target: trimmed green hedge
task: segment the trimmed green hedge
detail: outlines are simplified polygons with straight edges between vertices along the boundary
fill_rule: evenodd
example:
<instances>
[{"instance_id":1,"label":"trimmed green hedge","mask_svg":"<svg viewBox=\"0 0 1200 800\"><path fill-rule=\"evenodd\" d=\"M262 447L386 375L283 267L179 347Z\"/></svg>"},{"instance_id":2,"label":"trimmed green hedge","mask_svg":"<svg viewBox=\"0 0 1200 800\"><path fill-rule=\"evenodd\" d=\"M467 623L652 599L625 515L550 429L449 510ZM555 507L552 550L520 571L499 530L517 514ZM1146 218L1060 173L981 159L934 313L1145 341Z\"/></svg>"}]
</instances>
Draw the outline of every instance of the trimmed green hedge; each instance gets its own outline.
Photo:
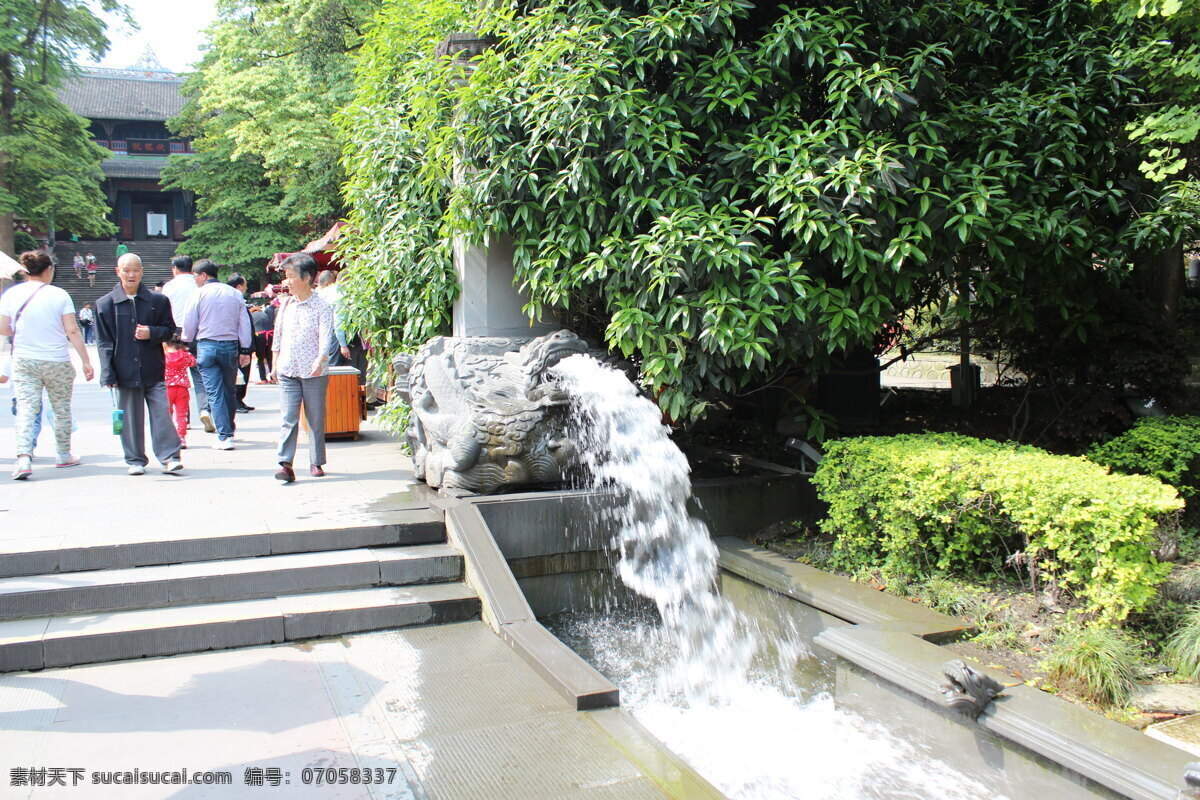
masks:
<instances>
[{"instance_id":1,"label":"trimmed green hedge","mask_svg":"<svg viewBox=\"0 0 1200 800\"><path fill-rule=\"evenodd\" d=\"M1119 472L1152 476L1176 488L1181 495L1193 503L1200 485L1200 416L1169 416L1141 419L1128 431L1104 444L1093 447L1088 454L1089 459Z\"/></svg>"},{"instance_id":2,"label":"trimmed green hedge","mask_svg":"<svg viewBox=\"0 0 1200 800\"><path fill-rule=\"evenodd\" d=\"M948 434L925 434L845 439L831 444L814 477L819 495L830 506L821 528L835 536L834 565L851 570L871 566L895 574L924 575L940 573L981 574L1016 566L1028 575L1032 583L1073 593L1096 622L1111 625L1149 604L1171 567L1153 557L1159 526L1174 527L1182 503L1174 489L1151 477L1108 474L1106 469L1081 457L1056 456L1036 448Z\"/></svg>"}]
</instances>

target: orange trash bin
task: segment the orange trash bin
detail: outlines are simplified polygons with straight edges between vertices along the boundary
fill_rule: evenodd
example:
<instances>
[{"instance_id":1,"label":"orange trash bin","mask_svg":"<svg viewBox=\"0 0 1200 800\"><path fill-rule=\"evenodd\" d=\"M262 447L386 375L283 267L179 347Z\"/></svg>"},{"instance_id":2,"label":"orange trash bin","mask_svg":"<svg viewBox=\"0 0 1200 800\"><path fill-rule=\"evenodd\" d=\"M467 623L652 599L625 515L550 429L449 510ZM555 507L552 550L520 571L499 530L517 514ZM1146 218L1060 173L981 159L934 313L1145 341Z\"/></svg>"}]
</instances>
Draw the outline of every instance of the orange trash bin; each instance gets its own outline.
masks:
<instances>
[{"instance_id":1,"label":"orange trash bin","mask_svg":"<svg viewBox=\"0 0 1200 800\"><path fill-rule=\"evenodd\" d=\"M326 438L345 438L358 439L361 421L365 418L365 410L364 395L359 384L359 370L350 366L335 366L328 369L329 380L326 395L326 416L325 420ZM301 419L304 430L308 431L306 419L301 413Z\"/></svg>"}]
</instances>

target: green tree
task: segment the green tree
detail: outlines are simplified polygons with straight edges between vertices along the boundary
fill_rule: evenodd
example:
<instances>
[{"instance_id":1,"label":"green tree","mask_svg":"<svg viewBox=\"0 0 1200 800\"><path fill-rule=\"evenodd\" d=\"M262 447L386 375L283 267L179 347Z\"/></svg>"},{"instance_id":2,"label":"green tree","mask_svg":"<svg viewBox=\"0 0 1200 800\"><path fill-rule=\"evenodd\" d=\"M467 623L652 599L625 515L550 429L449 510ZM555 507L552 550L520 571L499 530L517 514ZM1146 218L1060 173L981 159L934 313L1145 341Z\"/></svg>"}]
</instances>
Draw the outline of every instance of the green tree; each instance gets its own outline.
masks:
<instances>
[{"instance_id":1,"label":"green tree","mask_svg":"<svg viewBox=\"0 0 1200 800\"><path fill-rule=\"evenodd\" d=\"M434 51L441 39L468 22L464 4L455 0L388 0L376 14L356 61L356 91L352 103L337 117L344 141L345 190L349 223L336 245L347 268L340 277L344 318L350 329L369 333L375 352L385 358L400 350L412 350L433 336L448 331L451 304L458 291L446 221L449 179L454 160L445 150L453 147L453 127L446 124L453 112L456 83Z\"/></svg>"},{"instance_id":2,"label":"green tree","mask_svg":"<svg viewBox=\"0 0 1200 800\"><path fill-rule=\"evenodd\" d=\"M294 250L300 233L283 206L283 191L267 176L260 157L249 153L235 154L235 144L223 134L232 123L224 112L203 113L194 99L203 81L203 68L184 82L183 92L188 99L182 112L169 123L177 135L193 137L194 154L171 156L161 178L163 185L193 191L197 198L197 221L187 232L187 237L178 250L196 257L207 257L237 269L251 277L258 277L265 260L271 253Z\"/></svg>"},{"instance_id":3,"label":"green tree","mask_svg":"<svg viewBox=\"0 0 1200 800\"><path fill-rule=\"evenodd\" d=\"M1178 0L1116 0L1111 6L1123 28L1140 33L1140 38L1130 44L1127 57L1138 66L1147 97L1137 107L1139 115L1127 125L1132 139L1143 147L1144 159L1140 169L1150 178L1162 184L1162 191L1177 208L1176 220L1194 219L1200 214L1200 82L1200 4ZM1140 288L1165 323L1174 322L1183 285L1183 242L1196 236L1188 225L1175 225L1165 247L1142 254L1139 266Z\"/></svg>"},{"instance_id":4,"label":"green tree","mask_svg":"<svg viewBox=\"0 0 1200 800\"><path fill-rule=\"evenodd\" d=\"M472 26L497 41L468 78L428 53L414 66L405 47L396 50L398 94L359 112L361 134L349 156L351 219L359 229L347 252L386 251L401 268L384 273L407 302L392 312L390 344L409 346L444 319L455 288L444 280L451 234L515 236L517 278L531 294L530 315L546 309L632 358L668 413L678 420L703 413L706 399L778 386L799 393L842 352L866 343L907 309L945 302L966 285L972 302L953 304L957 315L1029 327L1039 306L1057 305L1074 335L1087 335L1096 274L1119 281L1137 251L1163 247L1178 210L1137 172L1140 156L1122 137L1143 94L1134 78L1133 41L1105 8L1083 0L981 3L973 0L771 4L742 0L653 0L631 3L580 0L515 5L481 14ZM403 23L381 16L369 44L384 49ZM361 157L378 146L388 159ZM377 65L360 82L388 72ZM372 304L366 291L354 303Z\"/></svg>"},{"instance_id":5,"label":"green tree","mask_svg":"<svg viewBox=\"0 0 1200 800\"><path fill-rule=\"evenodd\" d=\"M340 149L331 117L349 101L353 88L350 54L360 46L360 29L376 4L370 0L221 0L217 20L209 29L209 52L185 87L189 104L172 126L180 133L196 137L197 159L174 158L168 174L173 185L197 191L202 219L189 233L189 249L218 255L230 263L244 264L270 255L273 250L294 248L304 239L323 231L342 216Z\"/></svg>"},{"instance_id":6,"label":"green tree","mask_svg":"<svg viewBox=\"0 0 1200 800\"><path fill-rule=\"evenodd\" d=\"M1131 126L1132 137L1149 145L1142 170L1157 181L1176 177L1193 177L1200 173L1200 148L1195 145L1200 132L1200 31L1200 5L1180 0L1116 0L1113 4L1114 11L1125 25L1141 30L1142 36L1130 54L1142 67L1151 95L1142 113Z\"/></svg>"},{"instance_id":7,"label":"green tree","mask_svg":"<svg viewBox=\"0 0 1200 800\"><path fill-rule=\"evenodd\" d=\"M56 226L96 235L116 230L107 219L107 206L99 187L101 162L108 153L90 141L86 121L70 112L55 96L53 90L73 69L72 60L80 51L98 60L108 48L104 22L93 13L94 6L109 12L123 8L114 0L89 3L82 0L19 0L6 4L7 13L0 25L0 251L13 252L13 215L53 231Z\"/></svg>"}]
</instances>

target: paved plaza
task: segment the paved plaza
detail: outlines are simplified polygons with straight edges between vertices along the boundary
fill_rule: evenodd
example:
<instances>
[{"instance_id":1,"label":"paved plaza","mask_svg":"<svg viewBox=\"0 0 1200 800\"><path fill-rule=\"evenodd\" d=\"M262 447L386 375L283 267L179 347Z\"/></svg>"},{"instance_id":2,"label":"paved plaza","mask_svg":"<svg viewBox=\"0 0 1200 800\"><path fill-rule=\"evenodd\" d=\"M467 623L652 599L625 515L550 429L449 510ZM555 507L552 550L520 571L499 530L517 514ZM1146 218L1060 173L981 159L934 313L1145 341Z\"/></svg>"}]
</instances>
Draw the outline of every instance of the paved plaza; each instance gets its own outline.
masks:
<instances>
[{"instance_id":1,"label":"paved plaza","mask_svg":"<svg viewBox=\"0 0 1200 800\"><path fill-rule=\"evenodd\" d=\"M480 621L356 635L333 640L0 675L0 796L8 798L224 798L272 796L282 798L607 798L625 800L665 796L617 747L601 722L620 711L576 712ZM138 786L92 784L93 773L186 770L193 776L210 770L228 785ZM10 781L13 768L82 769L82 773L65 772L66 787L16 787ZM356 769L360 781L369 768L374 784L328 784L341 769ZM77 787L70 788L75 774L84 776Z\"/></svg>"},{"instance_id":2,"label":"paved plaza","mask_svg":"<svg viewBox=\"0 0 1200 800\"><path fill-rule=\"evenodd\" d=\"M579 713L483 623L477 620L264 646L0 674L0 798L216 798L272 796L292 798L631 798L695 795L695 791L662 788L663 760L634 735L631 720L619 708ZM53 468L49 430L44 434L32 479L21 483L7 479L14 434L11 415L0 415L0 452L6 455L0 487L0 557L32 551L96 549L137 543L338 528L375 522L398 509L425 505L430 494L412 480L409 464L394 439L368 421L359 440L330 442L327 478L309 479L303 457L298 458L298 482L286 486L271 478L278 409L274 387L253 385L246 401L258 410L238 417L236 450L211 450L214 435L192 430L182 476L165 476L153 462L144 476L127 476L117 438L110 433L110 398L99 386L80 382L76 386L74 450L84 465L62 470ZM128 774L171 773L212 783L129 785L104 783Z\"/></svg>"},{"instance_id":3,"label":"paved plaza","mask_svg":"<svg viewBox=\"0 0 1200 800\"><path fill-rule=\"evenodd\" d=\"M111 396L95 382L85 383L79 374L72 403L78 428L72 439L73 451L84 460L80 467L55 469L53 431L43 430L36 452L32 479L20 484L9 479L14 454L13 418L9 411L10 388L1 386L0 453L0 553L32 546L76 546L220 535L248 531L294 530L337 522L345 526L379 508L378 500L415 489L410 466L393 438L367 422L358 441L330 440L326 478L309 478L304 432L297 453L298 482L286 486L274 480L276 435L279 423L277 388L272 385L251 385L246 402L257 410L237 416L237 441L234 451L212 450L217 435L205 433L195 418L182 457L185 468L181 476L165 475L152 457L144 476L128 476L118 438L111 433Z\"/></svg>"}]
</instances>

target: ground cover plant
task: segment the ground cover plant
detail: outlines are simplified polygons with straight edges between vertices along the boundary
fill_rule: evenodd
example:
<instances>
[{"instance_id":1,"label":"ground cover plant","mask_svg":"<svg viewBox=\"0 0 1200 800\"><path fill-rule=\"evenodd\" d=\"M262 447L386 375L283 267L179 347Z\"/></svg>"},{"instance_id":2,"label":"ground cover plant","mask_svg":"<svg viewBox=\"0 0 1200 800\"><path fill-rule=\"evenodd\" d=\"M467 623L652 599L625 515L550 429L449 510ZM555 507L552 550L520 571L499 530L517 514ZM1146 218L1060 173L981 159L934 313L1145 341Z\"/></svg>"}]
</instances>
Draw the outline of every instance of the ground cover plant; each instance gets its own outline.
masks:
<instances>
[{"instance_id":1,"label":"ground cover plant","mask_svg":"<svg viewBox=\"0 0 1200 800\"><path fill-rule=\"evenodd\" d=\"M1140 419L1132 428L1107 442L1095 445L1088 452L1089 459L1123 473L1150 475L1172 486L1189 502L1200 490L1200 416L1167 416Z\"/></svg>"},{"instance_id":2,"label":"ground cover plant","mask_svg":"<svg viewBox=\"0 0 1200 800\"><path fill-rule=\"evenodd\" d=\"M761 543L782 553L968 621L976 632L948 647L968 658L1139 728L1164 716L1137 711L1135 690L1138 684L1190 681L1200 672L1200 576L1191 529L1182 530L1181 563L1160 563L1164 539L1152 532L1131 548L1128 541L1106 549L1114 558L1138 561L1153 588L1123 584L1134 592L1122 600L1110 595L1100 602L1117 604L1103 613L1081 585L1057 592L1045 575L1033 580L1026 539L1006 513L1003 492L987 480L1012 468L1000 461L1034 456L1027 465L1029 480L1047 486L1027 496L1046 510L1046 525L1079 526L1091 510L1105 517L1116 506L1122 515L1134 511L1140 501L1125 492L1136 485L1161 501L1134 513L1177 515L1181 501L1168 486L1149 476L1107 475L1106 469L1077 457L1054 456L1032 448L974 440L957 434L918 434L843 440L828 447L834 463L820 467L831 472L819 481L845 492L843 499L824 494L832 509L823 519L795 523L790 529L765 531ZM1085 552L1079 540L1079 552L1063 550L1074 565L1088 572L1100 554ZM1064 483L1084 493L1075 503L1065 496L1059 470L1079 473ZM842 528L829 522L835 517L849 520L850 537L840 543ZM1086 522L1075 533L1091 536ZM862 469L846 469L847 457ZM1100 495L1118 487L1106 503ZM1049 536L1062 544L1073 537ZM1120 486L1130 476L1137 483Z\"/></svg>"},{"instance_id":3,"label":"ground cover plant","mask_svg":"<svg viewBox=\"0 0 1200 800\"><path fill-rule=\"evenodd\" d=\"M1154 478L1113 474L1086 459L1052 455L1039 449L949 434L848 438L831 444L812 481L829 509L821 527L835 536L834 563L845 570L870 566L899 575L946 574L976 575L1015 570L1034 588L1075 596L1090 619L1102 624L1116 623L1151 603L1171 567L1155 558L1155 552L1173 532L1181 502L1173 489Z\"/></svg>"}]
</instances>

